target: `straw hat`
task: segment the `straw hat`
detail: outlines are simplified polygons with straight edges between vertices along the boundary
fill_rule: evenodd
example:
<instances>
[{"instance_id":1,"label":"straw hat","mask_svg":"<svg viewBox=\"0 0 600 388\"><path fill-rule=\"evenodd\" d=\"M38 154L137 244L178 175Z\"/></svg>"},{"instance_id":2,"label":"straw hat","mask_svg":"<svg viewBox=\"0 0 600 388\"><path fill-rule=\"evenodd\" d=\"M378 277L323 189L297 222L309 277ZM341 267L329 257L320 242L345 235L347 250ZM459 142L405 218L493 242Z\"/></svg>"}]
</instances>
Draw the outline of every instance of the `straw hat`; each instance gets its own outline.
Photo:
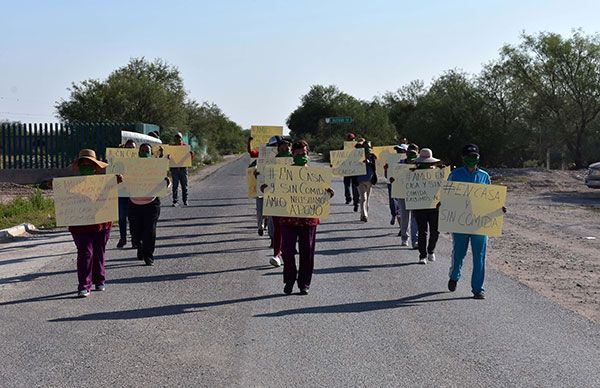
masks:
<instances>
[{"instance_id":1,"label":"straw hat","mask_svg":"<svg viewBox=\"0 0 600 388\"><path fill-rule=\"evenodd\" d=\"M108 164L101 161L97 160L95 151L91 149L83 149L81 150L80 150L78 158L73 162L73 166L79 166L79 162L83 159L87 159L91 161L95 164L100 168L102 169L107 168Z\"/></svg>"},{"instance_id":2,"label":"straw hat","mask_svg":"<svg viewBox=\"0 0 600 388\"><path fill-rule=\"evenodd\" d=\"M423 148L420 152L419 157L412 162L417 163L435 163L440 162L440 159L433 158L433 155L431 149L427 148Z\"/></svg>"}]
</instances>

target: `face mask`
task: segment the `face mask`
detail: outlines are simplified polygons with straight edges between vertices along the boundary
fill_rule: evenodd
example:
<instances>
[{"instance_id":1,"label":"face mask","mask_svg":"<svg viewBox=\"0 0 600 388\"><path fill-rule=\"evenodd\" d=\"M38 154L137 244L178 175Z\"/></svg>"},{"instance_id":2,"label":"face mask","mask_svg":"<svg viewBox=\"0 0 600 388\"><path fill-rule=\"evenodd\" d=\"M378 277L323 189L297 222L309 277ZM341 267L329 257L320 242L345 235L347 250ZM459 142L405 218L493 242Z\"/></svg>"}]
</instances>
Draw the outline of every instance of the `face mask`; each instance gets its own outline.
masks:
<instances>
[{"instance_id":1,"label":"face mask","mask_svg":"<svg viewBox=\"0 0 600 388\"><path fill-rule=\"evenodd\" d=\"M472 168L476 167L478 165L479 161L479 157L475 156L465 156L463 159L464 162L467 167Z\"/></svg>"},{"instance_id":2,"label":"face mask","mask_svg":"<svg viewBox=\"0 0 600 388\"><path fill-rule=\"evenodd\" d=\"M84 166L80 166L79 169L80 175L86 176L90 175L94 175L95 171L95 167L93 166L86 165Z\"/></svg>"},{"instance_id":3,"label":"face mask","mask_svg":"<svg viewBox=\"0 0 600 388\"><path fill-rule=\"evenodd\" d=\"M417 165L417 169L429 169L429 164L423 163L421 163Z\"/></svg>"},{"instance_id":4,"label":"face mask","mask_svg":"<svg viewBox=\"0 0 600 388\"><path fill-rule=\"evenodd\" d=\"M303 166L307 164L309 160L309 158L305 155L296 155L293 157L294 165L299 166Z\"/></svg>"},{"instance_id":5,"label":"face mask","mask_svg":"<svg viewBox=\"0 0 600 388\"><path fill-rule=\"evenodd\" d=\"M149 158L151 155L151 153L141 153L138 155L142 158Z\"/></svg>"},{"instance_id":6,"label":"face mask","mask_svg":"<svg viewBox=\"0 0 600 388\"><path fill-rule=\"evenodd\" d=\"M407 153L407 157L406 159L407 161L411 161L415 159L416 159L417 155L415 153L409 152L411 153Z\"/></svg>"}]
</instances>

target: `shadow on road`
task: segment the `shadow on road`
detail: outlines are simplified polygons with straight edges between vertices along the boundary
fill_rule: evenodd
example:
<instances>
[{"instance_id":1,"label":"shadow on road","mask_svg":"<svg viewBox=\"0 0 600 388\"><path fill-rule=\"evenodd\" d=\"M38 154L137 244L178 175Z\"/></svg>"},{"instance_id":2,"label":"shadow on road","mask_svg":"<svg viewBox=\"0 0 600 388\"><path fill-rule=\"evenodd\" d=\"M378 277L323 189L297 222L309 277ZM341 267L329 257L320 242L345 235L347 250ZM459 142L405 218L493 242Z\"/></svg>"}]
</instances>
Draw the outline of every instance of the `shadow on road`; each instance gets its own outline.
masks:
<instances>
[{"instance_id":1,"label":"shadow on road","mask_svg":"<svg viewBox=\"0 0 600 388\"><path fill-rule=\"evenodd\" d=\"M125 284L148 283L152 283L166 281L177 281L197 278L201 276L226 273L238 272L256 270L254 271L267 270L274 267L271 266L261 265L259 266L254 266L214 271L198 272L194 272L174 274L164 274L151 276L137 277L132 277L117 279L111 279L109 284Z\"/></svg>"},{"instance_id":2,"label":"shadow on road","mask_svg":"<svg viewBox=\"0 0 600 388\"><path fill-rule=\"evenodd\" d=\"M286 296L282 294L276 294L272 295L266 295L262 296L212 302L163 306L130 310L105 312L86 314L75 317L58 318L49 320L49 322L93 321L100 320L122 320L139 319L166 316L176 315L199 312L206 308L226 305L272 299Z\"/></svg>"},{"instance_id":3,"label":"shadow on road","mask_svg":"<svg viewBox=\"0 0 600 388\"><path fill-rule=\"evenodd\" d=\"M408 266L415 265L420 265L416 262L411 262L409 263L399 263L389 264L371 265L349 266L322 268L314 269L314 274L331 274L346 273L365 272L369 272L373 269L388 268L395 268ZM262 274L265 276L271 276L276 275L281 276L281 272L270 272Z\"/></svg>"},{"instance_id":4,"label":"shadow on road","mask_svg":"<svg viewBox=\"0 0 600 388\"><path fill-rule=\"evenodd\" d=\"M343 313L358 313L381 310L413 306L417 306L424 303L464 300L473 298L469 297L458 297L431 299L422 299L441 294L445 294L445 292L428 292L393 300L362 302L343 304L324 306L319 306L303 308L284 310L278 312L253 315L256 317L278 317L290 315L309 314L327 314L332 313L336 314Z\"/></svg>"},{"instance_id":5,"label":"shadow on road","mask_svg":"<svg viewBox=\"0 0 600 388\"><path fill-rule=\"evenodd\" d=\"M18 304L35 302L55 300L68 299L77 299L77 292L65 292L67 293L62 293L51 295L37 297L12 301L4 302L0 303L0 306L5 306Z\"/></svg>"}]
</instances>

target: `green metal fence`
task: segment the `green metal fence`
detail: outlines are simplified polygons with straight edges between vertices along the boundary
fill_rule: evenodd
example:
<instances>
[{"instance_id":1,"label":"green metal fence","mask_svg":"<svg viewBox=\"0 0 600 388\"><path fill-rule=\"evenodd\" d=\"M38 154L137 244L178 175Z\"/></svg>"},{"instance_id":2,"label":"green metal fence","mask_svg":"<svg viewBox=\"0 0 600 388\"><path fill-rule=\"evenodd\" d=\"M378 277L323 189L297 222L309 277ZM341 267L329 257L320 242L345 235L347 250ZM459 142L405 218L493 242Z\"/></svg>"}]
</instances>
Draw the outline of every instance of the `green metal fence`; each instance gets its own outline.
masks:
<instances>
[{"instance_id":1,"label":"green metal fence","mask_svg":"<svg viewBox=\"0 0 600 388\"><path fill-rule=\"evenodd\" d=\"M0 127L1 134L0 138L1 168L8 169L55 168L67 168L77 156L80 150L84 148L95 149L98 159L105 159L105 147L117 147L121 141L121 130L135 131L140 124L104 123L63 124L53 123L2 123Z\"/></svg>"}]
</instances>

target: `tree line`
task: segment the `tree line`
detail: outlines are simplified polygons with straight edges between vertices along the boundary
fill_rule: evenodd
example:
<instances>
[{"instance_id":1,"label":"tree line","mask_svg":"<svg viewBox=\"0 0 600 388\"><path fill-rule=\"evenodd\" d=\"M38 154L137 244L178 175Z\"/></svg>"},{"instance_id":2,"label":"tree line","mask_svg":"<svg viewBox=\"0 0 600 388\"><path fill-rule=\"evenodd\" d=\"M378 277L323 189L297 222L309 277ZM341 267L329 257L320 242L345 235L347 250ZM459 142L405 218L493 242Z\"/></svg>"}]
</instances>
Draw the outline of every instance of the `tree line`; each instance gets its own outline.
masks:
<instances>
[{"instance_id":1,"label":"tree line","mask_svg":"<svg viewBox=\"0 0 600 388\"><path fill-rule=\"evenodd\" d=\"M387 92L368 101L358 99L341 91L335 86L314 85L301 99L300 106L289 115L287 122L293 138L306 138L316 151L327 153L332 149L341 149L345 132L353 132L372 141L376 145L390 145L405 137L411 142L433 149L437 157L449 162L459 163L461 146L467 142L477 143L482 150L483 163L488 166L501 167L542 166L548 153L567 161L570 167L581 168L600 159L600 35L585 35L582 30L575 30L568 38L555 33L543 32L532 35L522 34L518 44L502 46L498 58L483 66L479 74L469 74L457 69L449 70L433 80L427 88L421 80L415 80L393 92ZM350 124L327 124L324 118L349 115L354 121Z\"/></svg>"},{"instance_id":2,"label":"tree line","mask_svg":"<svg viewBox=\"0 0 600 388\"><path fill-rule=\"evenodd\" d=\"M244 133L241 127L226 116L218 106L212 103L195 101L189 97L178 69L161 59L149 61L144 58L132 58L128 64L114 71L104 80L91 79L72 84L68 99L58 101L55 106L60 119L65 122L142 122L160 125L161 131L161 140L169 142L177 131L188 132L197 138L200 144L208 146L209 154L229 154L241 151L244 146Z\"/></svg>"}]
</instances>

